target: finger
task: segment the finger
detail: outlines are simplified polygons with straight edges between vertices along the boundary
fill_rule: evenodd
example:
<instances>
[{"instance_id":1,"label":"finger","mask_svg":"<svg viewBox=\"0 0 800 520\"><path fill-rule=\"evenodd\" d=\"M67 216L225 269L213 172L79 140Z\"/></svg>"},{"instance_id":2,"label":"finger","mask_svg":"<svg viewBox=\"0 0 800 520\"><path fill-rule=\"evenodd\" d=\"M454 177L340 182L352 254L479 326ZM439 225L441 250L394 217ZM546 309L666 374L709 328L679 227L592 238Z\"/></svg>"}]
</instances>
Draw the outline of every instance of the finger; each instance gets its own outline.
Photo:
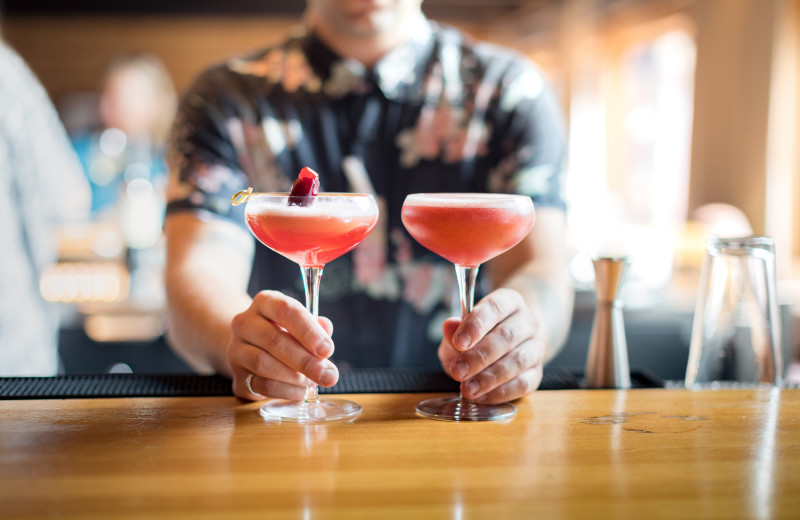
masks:
<instances>
[{"instance_id":1,"label":"finger","mask_svg":"<svg viewBox=\"0 0 800 520\"><path fill-rule=\"evenodd\" d=\"M292 400L297 401L301 400L305 397L306 387L302 386L291 385L281 381L254 376L251 380L250 386L257 394L272 398Z\"/></svg>"},{"instance_id":2,"label":"finger","mask_svg":"<svg viewBox=\"0 0 800 520\"><path fill-rule=\"evenodd\" d=\"M303 387L307 384L308 378L297 371L291 368L268 352L253 345L247 344L243 344L230 352L230 357L232 364L242 368L247 373L252 373L257 376L268 379L272 379L296 386Z\"/></svg>"},{"instance_id":3,"label":"finger","mask_svg":"<svg viewBox=\"0 0 800 520\"><path fill-rule=\"evenodd\" d=\"M443 369L452 378L451 366L454 359L458 356L459 352L454 349L451 344L453 334L457 328L461 321L460 318L448 318L444 323L442 328L443 334L443 338L438 347L437 354Z\"/></svg>"},{"instance_id":4,"label":"finger","mask_svg":"<svg viewBox=\"0 0 800 520\"><path fill-rule=\"evenodd\" d=\"M304 349L292 338L285 333L282 341L275 341L265 345L266 351L293 370L299 372L323 387L331 387L337 383L339 376L338 369L331 361L314 356Z\"/></svg>"},{"instance_id":5,"label":"finger","mask_svg":"<svg viewBox=\"0 0 800 520\"><path fill-rule=\"evenodd\" d=\"M323 328L328 335L328 336L332 336L333 332L333 324L331 320L326 317L322 316L319 316L318 319Z\"/></svg>"},{"instance_id":6,"label":"finger","mask_svg":"<svg viewBox=\"0 0 800 520\"><path fill-rule=\"evenodd\" d=\"M459 354L459 352L453 349L448 342L442 341L439 346L437 353L441 365L446 374L453 379L457 379L457 377L453 374L452 369L455 360Z\"/></svg>"},{"instance_id":7,"label":"finger","mask_svg":"<svg viewBox=\"0 0 800 520\"><path fill-rule=\"evenodd\" d=\"M524 396L536 390L540 385L542 378L542 366L538 365L529 369L510 381L499 386L490 392L476 399L476 402L484 404L496 404L514 400Z\"/></svg>"},{"instance_id":8,"label":"finger","mask_svg":"<svg viewBox=\"0 0 800 520\"><path fill-rule=\"evenodd\" d=\"M522 343L534 336L535 329L531 320L527 314L517 312L498 324L476 344L468 350L462 353L451 362L451 371L456 380L463 381L485 370L497 362L508 353L520 347ZM527 369L530 365L523 367Z\"/></svg>"},{"instance_id":9,"label":"finger","mask_svg":"<svg viewBox=\"0 0 800 520\"><path fill-rule=\"evenodd\" d=\"M305 386L298 386L257 376L253 376L250 381L250 387L253 391L247 388L246 379L250 373L243 369L237 369L234 373L233 392L239 397L250 400L261 400L265 398L276 398L292 400L302 400L305 394Z\"/></svg>"},{"instance_id":10,"label":"finger","mask_svg":"<svg viewBox=\"0 0 800 520\"><path fill-rule=\"evenodd\" d=\"M452 344L453 340L453 336L458 328L462 320L459 318L452 317L446 319L442 325L443 337L446 341Z\"/></svg>"},{"instance_id":11,"label":"finger","mask_svg":"<svg viewBox=\"0 0 800 520\"><path fill-rule=\"evenodd\" d=\"M533 367L541 368L544 351L544 347L541 342L532 339L525 342L473 377L465 381L461 386L462 394L469 399L474 399L491 392L524 373Z\"/></svg>"},{"instance_id":12,"label":"finger","mask_svg":"<svg viewBox=\"0 0 800 520\"><path fill-rule=\"evenodd\" d=\"M473 309L463 320L453 336L453 347L463 351L470 348L487 334L498 324L522 307L524 302L518 292L510 289L497 289L478 302Z\"/></svg>"},{"instance_id":13,"label":"finger","mask_svg":"<svg viewBox=\"0 0 800 520\"><path fill-rule=\"evenodd\" d=\"M453 361L458 356L459 352L453 349L448 342L442 341L438 348L437 354L443 369L451 378L456 379L452 372Z\"/></svg>"},{"instance_id":14,"label":"finger","mask_svg":"<svg viewBox=\"0 0 800 520\"><path fill-rule=\"evenodd\" d=\"M258 320L252 320L245 326L237 326L240 341L253 345L266 352L294 371L301 373L324 387L330 387L336 384L339 376L338 371L333 363L326 359L321 359L311 354L291 335L268 320L262 319ZM264 375L258 367L252 371L260 375ZM242 357L239 362L243 364L247 361Z\"/></svg>"},{"instance_id":15,"label":"finger","mask_svg":"<svg viewBox=\"0 0 800 520\"><path fill-rule=\"evenodd\" d=\"M253 300L253 304L260 314L281 327L308 351L318 357L328 357L332 354L334 349L332 340L320 321L316 319L296 300L276 291L260 291Z\"/></svg>"},{"instance_id":16,"label":"finger","mask_svg":"<svg viewBox=\"0 0 800 520\"><path fill-rule=\"evenodd\" d=\"M233 379L232 388L235 395L241 398L249 400L261 400L266 397L249 391L244 381L249 373L245 370L239 367L233 368Z\"/></svg>"}]
</instances>

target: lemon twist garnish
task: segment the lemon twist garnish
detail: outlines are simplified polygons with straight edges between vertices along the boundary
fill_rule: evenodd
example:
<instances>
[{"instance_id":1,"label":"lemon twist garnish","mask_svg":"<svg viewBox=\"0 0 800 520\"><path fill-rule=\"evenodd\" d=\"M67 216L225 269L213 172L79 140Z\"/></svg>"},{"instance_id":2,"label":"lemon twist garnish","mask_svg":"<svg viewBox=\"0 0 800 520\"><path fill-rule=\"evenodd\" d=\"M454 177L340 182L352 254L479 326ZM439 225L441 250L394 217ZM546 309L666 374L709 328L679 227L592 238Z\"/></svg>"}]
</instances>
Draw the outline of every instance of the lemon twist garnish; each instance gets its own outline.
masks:
<instances>
[{"instance_id":1,"label":"lemon twist garnish","mask_svg":"<svg viewBox=\"0 0 800 520\"><path fill-rule=\"evenodd\" d=\"M240 191L234 194L231 198L231 204L235 206L245 203L249 200L253 190L252 186L247 188L249 189Z\"/></svg>"}]
</instances>

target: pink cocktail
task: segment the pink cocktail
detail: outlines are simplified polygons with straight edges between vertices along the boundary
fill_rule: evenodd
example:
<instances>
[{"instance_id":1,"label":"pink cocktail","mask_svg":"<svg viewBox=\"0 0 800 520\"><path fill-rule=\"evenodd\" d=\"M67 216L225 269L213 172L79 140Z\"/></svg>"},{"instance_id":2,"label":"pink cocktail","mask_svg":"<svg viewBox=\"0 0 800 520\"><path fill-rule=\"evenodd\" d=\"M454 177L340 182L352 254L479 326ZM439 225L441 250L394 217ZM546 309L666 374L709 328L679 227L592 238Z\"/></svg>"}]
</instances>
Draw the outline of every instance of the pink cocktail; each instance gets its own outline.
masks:
<instances>
[{"instance_id":1,"label":"pink cocktail","mask_svg":"<svg viewBox=\"0 0 800 520\"><path fill-rule=\"evenodd\" d=\"M535 211L530 197L503 194L435 193L411 194L405 199L401 213L402 222L410 234L423 246L455 264L459 288L463 319L472 310L477 273L480 265L516 245L528 235L534 223ZM476 421L506 419L514 415L516 409L509 403L498 405L480 405L465 399L460 395L456 397L435 398L417 404L417 412L426 417L444 420L465 420Z\"/></svg>"},{"instance_id":2,"label":"pink cocktail","mask_svg":"<svg viewBox=\"0 0 800 520\"><path fill-rule=\"evenodd\" d=\"M475 267L516 245L528 234L534 222L535 214L529 197L485 194L420 194L408 196L403 206L401 216L404 225L411 235L423 246L457 265Z\"/></svg>"},{"instance_id":3,"label":"pink cocktail","mask_svg":"<svg viewBox=\"0 0 800 520\"><path fill-rule=\"evenodd\" d=\"M364 240L377 224L379 210L374 197L366 194L329 193L316 196L302 197L292 196L292 205L289 194L278 194L241 192L232 199L241 203L246 200L245 219L255 237L267 247L300 265L305 289L306 307L314 316L318 316L318 297L319 285L325 264L353 249ZM361 408L357 403L341 399L319 399L317 384L309 381L304 402L272 401L261 407L261 412L265 417L296 422L318 422L352 417L360 412Z\"/></svg>"},{"instance_id":4,"label":"pink cocktail","mask_svg":"<svg viewBox=\"0 0 800 520\"><path fill-rule=\"evenodd\" d=\"M376 225L378 213L370 211L352 211L345 207L334 209L324 202L310 206L284 206L257 204L247 208L246 215L247 224L258 240L271 249L304 267L321 267L354 248L363 241ZM331 196L324 195L315 199L324 199Z\"/></svg>"}]
</instances>

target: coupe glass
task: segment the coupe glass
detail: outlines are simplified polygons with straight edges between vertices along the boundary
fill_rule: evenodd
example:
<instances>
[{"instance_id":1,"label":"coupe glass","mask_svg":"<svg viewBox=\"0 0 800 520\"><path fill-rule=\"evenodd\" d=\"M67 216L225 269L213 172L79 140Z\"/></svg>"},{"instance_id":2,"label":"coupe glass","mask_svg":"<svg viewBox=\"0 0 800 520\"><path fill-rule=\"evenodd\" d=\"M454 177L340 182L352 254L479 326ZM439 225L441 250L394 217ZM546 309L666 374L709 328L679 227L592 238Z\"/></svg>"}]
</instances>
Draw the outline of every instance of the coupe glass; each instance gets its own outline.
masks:
<instances>
[{"instance_id":1,"label":"coupe glass","mask_svg":"<svg viewBox=\"0 0 800 520\"><path fill-rule=\"evenodd\" d=\"M275 193L251 193L247 191L235 195L232 199L234 204L246 202L245 219L251 231L262 244L300 265L303 279L307 310L317 317L319 284L325 264L351 250L361 243L376 226L379 210L373 195L344 193L327 193L316 196L302 197L291 197L287 194ZM362 411L357 403L342 399L319 397L317 384L309 380L304 401L272 400L260 408L261 414L267 418L306 423L336 420L353 417Z\"/></svg>"},{"instance_id":2,"label":"coupe glass","mask_svg":"<svg viewBox=\"0 0 800 520\"><path fill-rule=\"evenodd\" d=\"M456 271L461 303L462 318L466 317L473 307L475 282L480 265L517 244L530 232L536 216L530 197L518 195L497 194L443 193L409 194L404 202L401 214L402 222L414 239L431 251L454 263ZM493 405L479 404L459 396L430 399L419 403L416 409L418 414L433 419L460 421L481 421L507 419L516 413L515 407L509 403Z\"/></svg>"}]
</instances>

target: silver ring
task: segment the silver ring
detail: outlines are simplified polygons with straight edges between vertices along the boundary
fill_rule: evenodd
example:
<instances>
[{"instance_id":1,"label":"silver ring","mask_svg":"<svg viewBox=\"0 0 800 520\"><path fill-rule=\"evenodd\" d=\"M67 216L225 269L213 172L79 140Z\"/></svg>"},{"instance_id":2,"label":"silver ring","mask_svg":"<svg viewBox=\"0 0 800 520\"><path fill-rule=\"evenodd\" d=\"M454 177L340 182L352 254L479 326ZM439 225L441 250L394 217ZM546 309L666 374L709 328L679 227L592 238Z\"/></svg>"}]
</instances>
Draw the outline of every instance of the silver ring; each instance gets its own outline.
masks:
<instances>
[{"instance_id":1,"label":"silver ring","mask_svg":"<svg viewBox=\"0 0 800 520\"><path fill-rule=\"evenodd\" d=\"M254 375L253 373L249 373L244 382L245 385L248 391L252 394L259 395L259 394L254 391L251 386L252 378L253 380Z\"/></svg>"}]
</instances>

